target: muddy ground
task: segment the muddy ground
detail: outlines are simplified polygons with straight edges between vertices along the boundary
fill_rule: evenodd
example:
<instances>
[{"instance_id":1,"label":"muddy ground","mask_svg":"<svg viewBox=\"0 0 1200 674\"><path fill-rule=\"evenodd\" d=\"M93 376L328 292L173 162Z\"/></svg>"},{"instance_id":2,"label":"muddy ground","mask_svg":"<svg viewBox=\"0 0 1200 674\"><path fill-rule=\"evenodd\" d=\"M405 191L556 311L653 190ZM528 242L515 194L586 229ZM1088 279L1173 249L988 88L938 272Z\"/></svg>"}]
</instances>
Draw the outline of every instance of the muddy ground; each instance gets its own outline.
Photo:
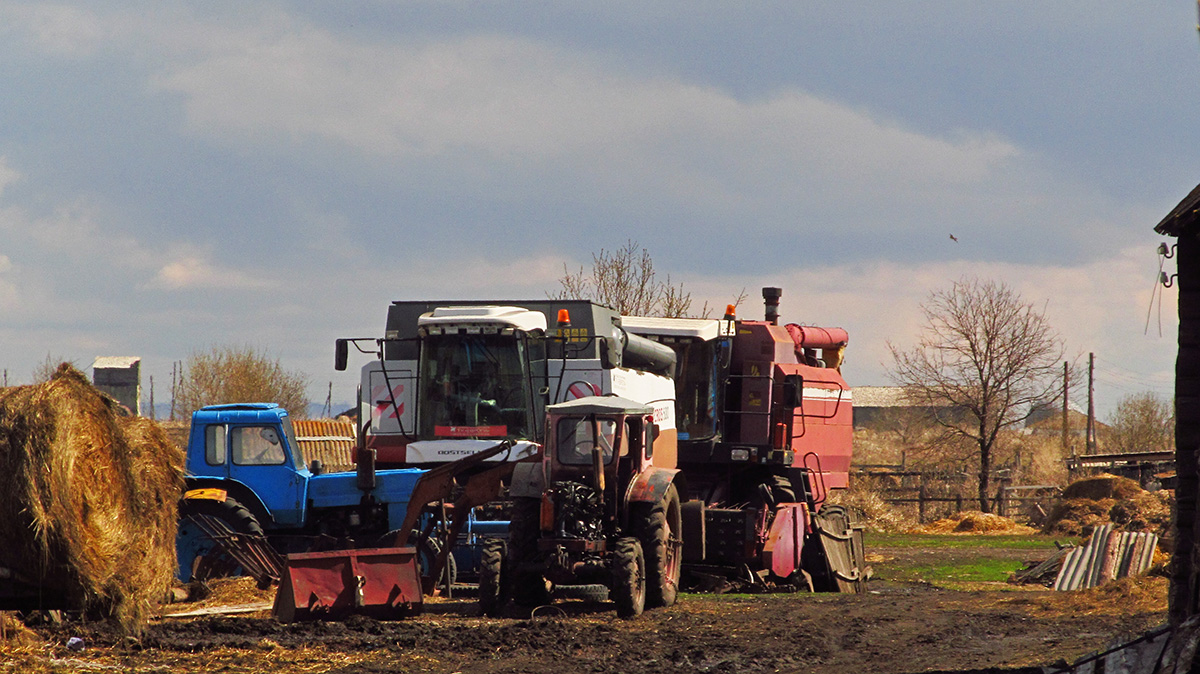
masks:
<instances>
[{"instance_id":1,"label":"muddy ground","mask_svg":"<svg viewBox=\"0 0 1200 674\"><path fill-rule=\"evenodd\" d=\"M673 608L652 611L633 621L617 620L610 604L557 603L556 608L499 619L480 618L472 599L433 600L421 617L391 623L358 618L342 623L278 625L264 612L232 616L163 619L152 622L140 639L124 637L99 624L48 625L10 637L1 650L0 671L172 671L279 672L581 672L837 672L1022 671L1027 667L1074 660L1164 623L1167 580L1152 577L1074 593L1021 589L997 583L952 590L917 582L874 581L865 595L684 595ZM872 548L877 575L886 578L889 564L946 558L956 552ZM264 600L252 595L217 598L216 604ZM83 649L73 651L65 645L72 636L82 638ZM1013 550L1014 560L1029 556L1021 550Z\"/></svg>"}]
</instances>

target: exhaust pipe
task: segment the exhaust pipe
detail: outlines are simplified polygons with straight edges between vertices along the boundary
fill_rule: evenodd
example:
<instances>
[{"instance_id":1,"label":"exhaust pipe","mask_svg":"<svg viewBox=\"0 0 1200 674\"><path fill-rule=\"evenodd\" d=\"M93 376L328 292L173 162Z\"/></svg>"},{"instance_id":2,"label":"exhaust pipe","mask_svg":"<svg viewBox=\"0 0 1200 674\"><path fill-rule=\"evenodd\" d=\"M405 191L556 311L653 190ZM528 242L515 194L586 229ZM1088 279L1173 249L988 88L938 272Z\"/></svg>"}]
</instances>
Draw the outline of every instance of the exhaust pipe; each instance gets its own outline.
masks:
<instances>
[{"instance_id":1,"label":"exhaust pipe","mask_svg":"<svg viewBox=\"0 0 1200 674\"><path fill-rule=\"evenodd\" d=\"M779 304L779 300L782 294L782 289L777 287L765 287L761 289L765 307L764 320L772 325L778 325L778 318L779 314L778 310Z\"/></svg>"}]
</instances>

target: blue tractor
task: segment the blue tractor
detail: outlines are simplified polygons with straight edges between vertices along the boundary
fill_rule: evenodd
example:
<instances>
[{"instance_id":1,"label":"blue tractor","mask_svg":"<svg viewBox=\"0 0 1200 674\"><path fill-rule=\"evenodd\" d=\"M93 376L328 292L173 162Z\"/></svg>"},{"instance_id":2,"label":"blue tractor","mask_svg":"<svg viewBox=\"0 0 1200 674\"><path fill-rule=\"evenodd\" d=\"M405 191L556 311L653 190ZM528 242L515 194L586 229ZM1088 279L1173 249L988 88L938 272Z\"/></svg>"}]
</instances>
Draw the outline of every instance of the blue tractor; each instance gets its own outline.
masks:
<instances>
[{"instance_id":1,"label":"blue tractor","mask_svg":"<svg viewBox=\"0 0 1200 674\"><path fill-rule=\"evenodd\" d=\"M426 504L448 500L460 470L471 467L458 462L430 471L419 469L375 470L369 453L360 456L358 472L322 473L320 464L304 465L287 411L273 403L211 405L193 413L186 458L186 491L180 503L180 523L177 541L178 577L185 582L241 572L256 576L262 586L281 581L281 595L294 594L297 575L326 575L325 581L346 570L299 571L299 567L338 563L367 567L365 550L385 549L392 565L407 566L411 561L422 577L404 579L409 589L415 583L417 597L404 600L419 602L422 585L428 592L444 570L451 574L455 558L441 551L431 531L433 521L426 513ZM356 571L340 581L347 593L362 595L363 573ZM472 464L504 451L511 443L501 443L485 456L470 457ZM349 598L363 608L363 596ZM300 609L320 614L320 606ZM397 603L395 596L380 601Z\"/></svg>"}]
</instances>

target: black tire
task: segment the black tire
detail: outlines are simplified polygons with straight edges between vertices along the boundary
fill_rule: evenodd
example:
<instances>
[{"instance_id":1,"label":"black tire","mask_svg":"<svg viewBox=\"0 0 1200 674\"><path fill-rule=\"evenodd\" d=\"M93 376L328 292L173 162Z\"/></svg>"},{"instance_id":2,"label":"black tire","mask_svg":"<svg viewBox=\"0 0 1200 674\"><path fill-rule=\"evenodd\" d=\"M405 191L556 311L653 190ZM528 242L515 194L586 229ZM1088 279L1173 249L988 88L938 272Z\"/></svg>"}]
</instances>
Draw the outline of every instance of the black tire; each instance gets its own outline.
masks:
<instances>
[{"instance_id":1,"label":"black tire","mask_svg":"<svg viewBox=\"0 0 1200 674\"><path fill-rule=\"evenodd\" d=\"M790 479L784 475L773 475L772 478L771 490L773 499L776 505L784 503L793 503L797 502L795 490Z\"/></svg>"},{"instance_id":2,"label":"black tire","mask_svg":"<svg viewBox=\"0 0 1200 674\"><path fill-rule=\"evenodd\" d=\"M671 484L661 500L652 506L642 503L633 511L632 528L635 537L640 541L645 559L646 591L646 608L669 607L676 601L682 565L682 545L680 539L682 528L681 506L677 488Z\"/></svg>"},{"instance_id":3,"label":"black tire","mask_svg":"<svg viewBox=\"0 0 1200 674\"><path fill-rule=\"evenodd\" d=\"M508 600L506 582L505 563L507 556L507 547L504 539L490 538L483 543L479 575L479 601L482 613L489 617L500 617Z\"/></svg>"},{"instance_id":4,"label":"black tire","mask_svg":"<svg viewBox=\"0 0 1200 674\"><path fill-rule=\"evenodd\" d=\"M630 537L619 539L616 544L613 557L613 586L611 594L616 604L618 618L626 619L636 617L644 611L646 603L646 590L645 561L640 543L637 539Z\"/></svg>"},{"instance_id":5,"label":"black tire","mask_svg":"<svg viewBox=\"0 0 1200 674\"><path fill-rule=\"evenodd\" d=\"M194 553L191 560L184 560L181 554L180 562L186 564L190 581L205 581L210 579L240 575L241 567L210 538L198 528L197 520L206 519L218 526L222 525L233 533L248 535L263 535L264 531L256 517L236 499L227 498L223 501L211 499L183 499L179 506L179 532L177 546L190 548Z\"/></svg>"},{"instance_id":6,"label":"black tire","mask_svg":"<svg viewBox=\"0 0 1200 674\"><path fill-rule=\"evenodd\" d=\"M580 600L595 603L604 602L610 600L610 589L606 586L601 584L559 585L556 584L554 591L555 598Z\"/></svg>"},{"instance_id":7,"label":"black tire","mask_svg":"<svg viewBox=\"0 0 1200 674\"><path fill-rule=\"evenodd\" d=\"M436 579L432 577L431 572L442 549L440 542L432 536L419 541L419 534L414 533L410 539L410 544L416 544L418 568L422 579L423 586L427 588L436 588L444 585L448 572L450 585L453 585L457 580L457 565L453 554L447 555L446 566Z\"/></svg>"},{"instance_id":8,"label":"black tire","mask_svg":"<svg viewBox=\"0 0 1200 674\"><path fill-rule=\"evenodd\" d=\"M515 602L524 606L538 606L550 603L551 598L541 566L542 558L537 546L540 535L540 498L519 497L513 499L509 529L509 541L510 567L512 571L512 597Z\"/></svg>"}]
</instances>

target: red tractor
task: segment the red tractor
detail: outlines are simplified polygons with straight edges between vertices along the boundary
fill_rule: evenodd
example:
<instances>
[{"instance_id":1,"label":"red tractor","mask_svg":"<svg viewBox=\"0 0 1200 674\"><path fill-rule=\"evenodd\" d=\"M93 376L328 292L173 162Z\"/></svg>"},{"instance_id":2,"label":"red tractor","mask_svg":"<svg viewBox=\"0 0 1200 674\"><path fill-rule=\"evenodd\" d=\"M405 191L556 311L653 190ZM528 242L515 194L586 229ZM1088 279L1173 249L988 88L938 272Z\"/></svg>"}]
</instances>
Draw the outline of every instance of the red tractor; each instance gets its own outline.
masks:
<instances>
[{"instance_id":1,"label":"red tractor","mask_svg":"<svg viewBox=\"0 0 1200 674\"><path fill-rule=\"evenodd\" d=\"M670 605L675 601L682 565L681 475L675 467L676 449L674 434L660 434L652 406L613 396L590 396L547 407L546 442L541 463L517 464L510 487L512 513L506 552L501 540L490 541L485 549L480 581L480 602L486 615L499 615L509 597L520 604L537 606L552 601L552 594L598 599L611 597L621 618L635 617L645 609Z\"/></svg>"}]
</instances>

